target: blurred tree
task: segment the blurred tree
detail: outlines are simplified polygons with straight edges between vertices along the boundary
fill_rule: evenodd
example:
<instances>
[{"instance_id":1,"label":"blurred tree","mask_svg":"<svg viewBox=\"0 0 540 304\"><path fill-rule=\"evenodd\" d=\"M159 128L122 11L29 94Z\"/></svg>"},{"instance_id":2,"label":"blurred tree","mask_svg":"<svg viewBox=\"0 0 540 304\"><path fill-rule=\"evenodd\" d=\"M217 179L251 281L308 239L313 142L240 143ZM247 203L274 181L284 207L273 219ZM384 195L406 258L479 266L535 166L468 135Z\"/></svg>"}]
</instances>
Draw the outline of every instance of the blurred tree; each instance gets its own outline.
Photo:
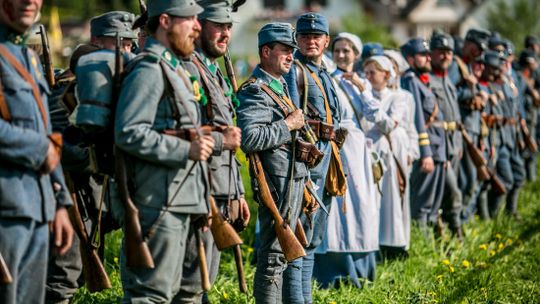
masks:
<instances>
[{"instance_id":1,"label":"blurred tree","mask_svg":"<svg viewBox=\"0 0 540 304\"><path fill-rule=\"evenodd\" d=\"M518 50L522 50L524 46L523 44L525 36L530 34L534 34L538 35L540 32L540 1L536 0L515 0L511 1L503 0L496 0L489 10L488 10L486 19L489 29L500 33L503 37L512 40Z\"/></svg>"},{"instance_id":2,"label":"blurred tree","mask_svg":"<svg viewBox=\"0 0 540 304\"><path fill-rule=\"evenodd\" d=\"M384 47L391 48L398 47L390 32L385 26L377 23L372 17L360 12L345 16L342 20L342 30L356 35L360 37L363 43L370 42L380 42Z\"/></svg>"}]
</instances>

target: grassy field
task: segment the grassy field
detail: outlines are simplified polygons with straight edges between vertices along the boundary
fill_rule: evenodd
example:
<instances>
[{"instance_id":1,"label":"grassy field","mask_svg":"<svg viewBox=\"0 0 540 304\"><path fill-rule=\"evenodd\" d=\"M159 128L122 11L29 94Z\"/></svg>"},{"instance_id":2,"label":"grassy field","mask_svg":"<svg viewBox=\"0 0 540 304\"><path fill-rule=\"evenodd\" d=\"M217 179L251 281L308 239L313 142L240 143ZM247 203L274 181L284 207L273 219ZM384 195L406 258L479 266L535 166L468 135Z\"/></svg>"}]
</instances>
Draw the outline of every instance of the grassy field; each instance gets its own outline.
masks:
<instances>
[{"instance_id":1,"label":"grassy field","mask_svg":"<svg viewBox=\"0 0 540 304\"><path fill-rule=\"evenodd\" d=\"M464 226L466 237L463 243L456 241L445 235L440 239L427 238L414 226L409 259L389 261L379 265L377 269L377 280L373 283L366 282L362 290L345 283L338 289L323 290L316 288L314 292L314 303L524 303L540 303L540 180L526 185L520 194L519 209L523 219L519 222L502 215L492 221L485 222L476 218ZM107 237L106 266L114 285L113 289L100 293L90 294L82 287L76 295L74 303L118 303L122 295L119 279L118 252L121 234L117 232ZM223 253L220 274L209 295L213 303L254 303L253 296L239 293L232 251ZM254 269L249 263L253 254L254 220L242 236L246 244L243 246L246 276L251 293ZM247 169L245 165L242 169L245 176Z\"/></svg>"}]
</instances>

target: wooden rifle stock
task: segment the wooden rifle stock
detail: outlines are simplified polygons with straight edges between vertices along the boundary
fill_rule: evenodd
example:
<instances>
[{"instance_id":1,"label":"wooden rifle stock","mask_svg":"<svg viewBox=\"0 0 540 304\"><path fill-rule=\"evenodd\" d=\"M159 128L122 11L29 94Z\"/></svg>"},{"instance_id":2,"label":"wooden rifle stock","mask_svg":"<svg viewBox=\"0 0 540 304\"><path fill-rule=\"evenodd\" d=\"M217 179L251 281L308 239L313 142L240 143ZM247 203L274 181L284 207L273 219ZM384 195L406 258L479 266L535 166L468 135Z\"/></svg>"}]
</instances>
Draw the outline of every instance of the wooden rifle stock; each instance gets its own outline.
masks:
<instances>
[{"instance_id":1,"label":"wooden rifle stock","mask_svg":"<svg viewBox=\"0 0 540 304\"><path fill-rule=\"evenodd\" d=\"M210 228L217 248L221 251L227 248L233 247L234 251L236 265L240 288L241 292L246 293L247 291L247 286L243 269L243 264L241 250L240 246L243 242L231 224L223 218L218 208L214 198L210 196L210 202L212 218L211 226Z\"/></svg>"},{"instance_id":2,"label":"wooden rifle stock","mask_svg":"<svg viewBox=\"0 0 540 304\"><path fill-rule=\"evenodd\" d=\"M196 238L198 255L199 261L201 281L201 286L204 291L206 291L210 290L211 286L208 270L205 251L204 244L201 239L200 233L200 229L199 228L195 228L195 234Z\"/></svg>"},{"instance_id":3,"label":"wooden rifle stock","mask_svg":"<svg viewBox=\"0 0 540 304\"><path fill-rule=\"evenodd\" d=\"M69 216L75 231L80 241L80 251L84 277L87 289L91 292L98 292L103 290L112 288L112 285L101 260L98 254L97 249L92 246L90 242L83 223L78 206L76 193L73 190L71 193L73 204L68 210Z\"/></svg>"},{"instance_id":4,"label":"wooden rifle stock","mask_svg":"<svg viewBox=\"0 0 540 304\"><path fill-rule=\"evenodd\" d=\"M291 262L295 259L306 255L304 249L292 231L289 225L284 220L279 212L273 199L269 188L266 179L259 156L255 153L249 154L250 165L253 173L259 186L259 195L261 202L270 212L275 222L274 226L278 240L287 261Z\"/></svg>"},{"instance_id":5,"label":"wooden rifle stock","mask_svg":"<svg viewBox=\"0 0 540 304\"><path fill-rule=\"evenodd\" d=\"M525 120L521 118L520 121L520 129L522 133L524 140L526 148L530 150L531 152L535 153L538 151L538 147L536 142L535 140L531 135L528 128Z\"/></svg>"},{"instance_id":6,"label":"wooden rifle stock","mask_svg":"<svg viewBox=\"0 0 540 304\"><path fill-rule=\"evenodd\" d=\"M466 144L468 153L472 160L476 168L477 172L477 176L478 180L483 181L490 179L490 175L486 165L487 163L483 156L481 151L476 147L470 136L466 130L463 126L460 127L462 136Z\"/></svg>"},{"instance_id":7,"label":"wooden rifle stock","mask_svg":"<svg viewBox=\"0 0 540 304\"><path fill-rule=\"evenodd\" d=\"M0 252L0 284L8 284L12 283L13 280L11 274L7 265L3 257Z\"/></svg>"},{"instance_id":8,"label":"wooden rifle stock","mask_svg":"<svg viewBox=\"0 0 540 304\"><path fill-rule=\"evenodd\" d=\"M132 200L129 194L127 184L127 175L124 157L119 149L115 149L116 179L119 193L124 209L124 227L125 247L126 263L127 267L155 268L152 256L147 244L143 238L139 217L139 212Z\"/></svg>"},{"instance_id":9,"label":"wooden rifle stock","mask_svg":"<svg viewBox=\"0 0 540 304\"><path fill-rule=\"evenodd\" d=\"M48 37L44 25L40 25L38 33L41 37L44 66L45 77L50 88L54 87L55 83L54 71L53 68Z\"/></svg>"}]
</instances>

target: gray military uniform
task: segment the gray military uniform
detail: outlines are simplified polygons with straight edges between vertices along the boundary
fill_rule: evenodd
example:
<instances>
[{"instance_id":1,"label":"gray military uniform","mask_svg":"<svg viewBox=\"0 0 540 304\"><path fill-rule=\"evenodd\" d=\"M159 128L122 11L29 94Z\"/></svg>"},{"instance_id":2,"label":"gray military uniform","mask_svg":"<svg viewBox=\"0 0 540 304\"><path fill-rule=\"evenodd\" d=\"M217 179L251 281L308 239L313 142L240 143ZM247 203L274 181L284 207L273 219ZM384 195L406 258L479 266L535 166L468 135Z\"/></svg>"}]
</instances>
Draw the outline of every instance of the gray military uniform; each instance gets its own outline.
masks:
<instances>
[{"instance_id":1,"label":"gray military uniform","mask_svg":"<svg viewBox=\"0 0 540 304\"><path fill-rule=\"evenodd\" d=\"M257 66L252 75L257 81L243 86L239 91L240 106L237 110L238 118L238 125L242 130L242 150L246 153L258 153L277 206L283 218L288 220L293 232L301 209L304 182L308 172L305 164L292 159L291 141L292 136L284 120L286 116L277 104L260 87L261 83L269 84L273 81L280 81L285 91L285 84L283 79L275 79ZM258 185L252 175L252 185L254 186L256 199L259 203L258 216L261 228L260 237L260 246L257 252L257 268L254 285L254 294L257 303L281 303L282 274L288 265L278 241L274 228L274 221L268 209L262 205L257 194ZM294 166L293 186L290 187L290 175L291 165ZM288 94L284 91L275 94Z\"/></svg>"},{"instance_id":2,"label":"gray military uniform","mask_svg":"<svg viewBox=\"0 0 540 304\"><path fill-rule=\"evenodd\" d=\"M155 269L142 269L126 267L123 249L121 261L121 271L125 302L142 301L169 302L179 290L182 276L182 268L186 247L185 243L190 225L190 214L206 214L208 210L207 202L208 188L206 163L189 160L190 141L163 134L164 129L181 129L198 127L200 120L199 102L194 98L194 93L187 74L173 54L154 38L148 38L142 53L132 61L123 84L116 113L115 126L115 140L118 148L125 152L131 197L139 209L142 230L145 235L158 217L163 215L155 227L155 232L147 241L156 265ZM173 84L164 76L168 74Z\"/></svg>"}]
</instances>

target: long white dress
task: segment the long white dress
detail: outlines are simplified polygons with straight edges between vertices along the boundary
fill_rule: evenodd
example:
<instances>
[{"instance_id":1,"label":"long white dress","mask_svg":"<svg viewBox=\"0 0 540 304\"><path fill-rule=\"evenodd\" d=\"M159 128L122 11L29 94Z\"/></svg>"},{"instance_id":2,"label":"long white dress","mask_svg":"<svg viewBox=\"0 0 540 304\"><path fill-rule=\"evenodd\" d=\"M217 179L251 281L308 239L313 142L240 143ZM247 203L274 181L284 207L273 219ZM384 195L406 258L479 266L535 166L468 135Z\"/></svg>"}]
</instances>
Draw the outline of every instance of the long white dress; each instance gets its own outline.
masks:
<instances>
[{"instance_id":1,"label":"long white dress","mask_svg":"<svg viewBox=\"0 0 540 304\"><path fill-rule=\"evenodd\" d=\"M412 159L414 150L411 146L410 131L410 106L402 93L386 88L381 91L373 91L373 95L380 103L380 110L387 114L386 118L375 123L362 120L362 126L366 132L366 136L372 139L376 150L379 154L386 170L379 184L381 192L377 194L380 205L380 218L379 243L383 246L408 248L410 237L410 213L407 190L401 198L398 179L399 170L397 161L405 173L407 186L409 171L408 159ZM388 138L392 140L390 144Z\"/></svg>"},{"instance_id":2,"label":"long white dress","mask_svg":"<svg viewBox=\"0 0 540 304\"><path fill-rule=\"evenodd\" d=\"M329 212L326 237L316 250L316 258L314 272L314 277L324 286L328 286L335 279L348 277L355 285L359 286L358 277L368 278L373 280L375 276L375 253L379 248L379 205L376 194L376 189L372 174L370 154L371 141L365 137L351 104L365 117L372 121L378 119L378 103L367 88L363 94L348 81L342 78L342 72L337 69L334 74L339 102L342 110L340 127L348 129L348 135L341 152L343 163L347 177L347 190L345 196L334 198ZM370 84L366 82L366 86L370 89Z\"/></svg>"}]
</instances>

